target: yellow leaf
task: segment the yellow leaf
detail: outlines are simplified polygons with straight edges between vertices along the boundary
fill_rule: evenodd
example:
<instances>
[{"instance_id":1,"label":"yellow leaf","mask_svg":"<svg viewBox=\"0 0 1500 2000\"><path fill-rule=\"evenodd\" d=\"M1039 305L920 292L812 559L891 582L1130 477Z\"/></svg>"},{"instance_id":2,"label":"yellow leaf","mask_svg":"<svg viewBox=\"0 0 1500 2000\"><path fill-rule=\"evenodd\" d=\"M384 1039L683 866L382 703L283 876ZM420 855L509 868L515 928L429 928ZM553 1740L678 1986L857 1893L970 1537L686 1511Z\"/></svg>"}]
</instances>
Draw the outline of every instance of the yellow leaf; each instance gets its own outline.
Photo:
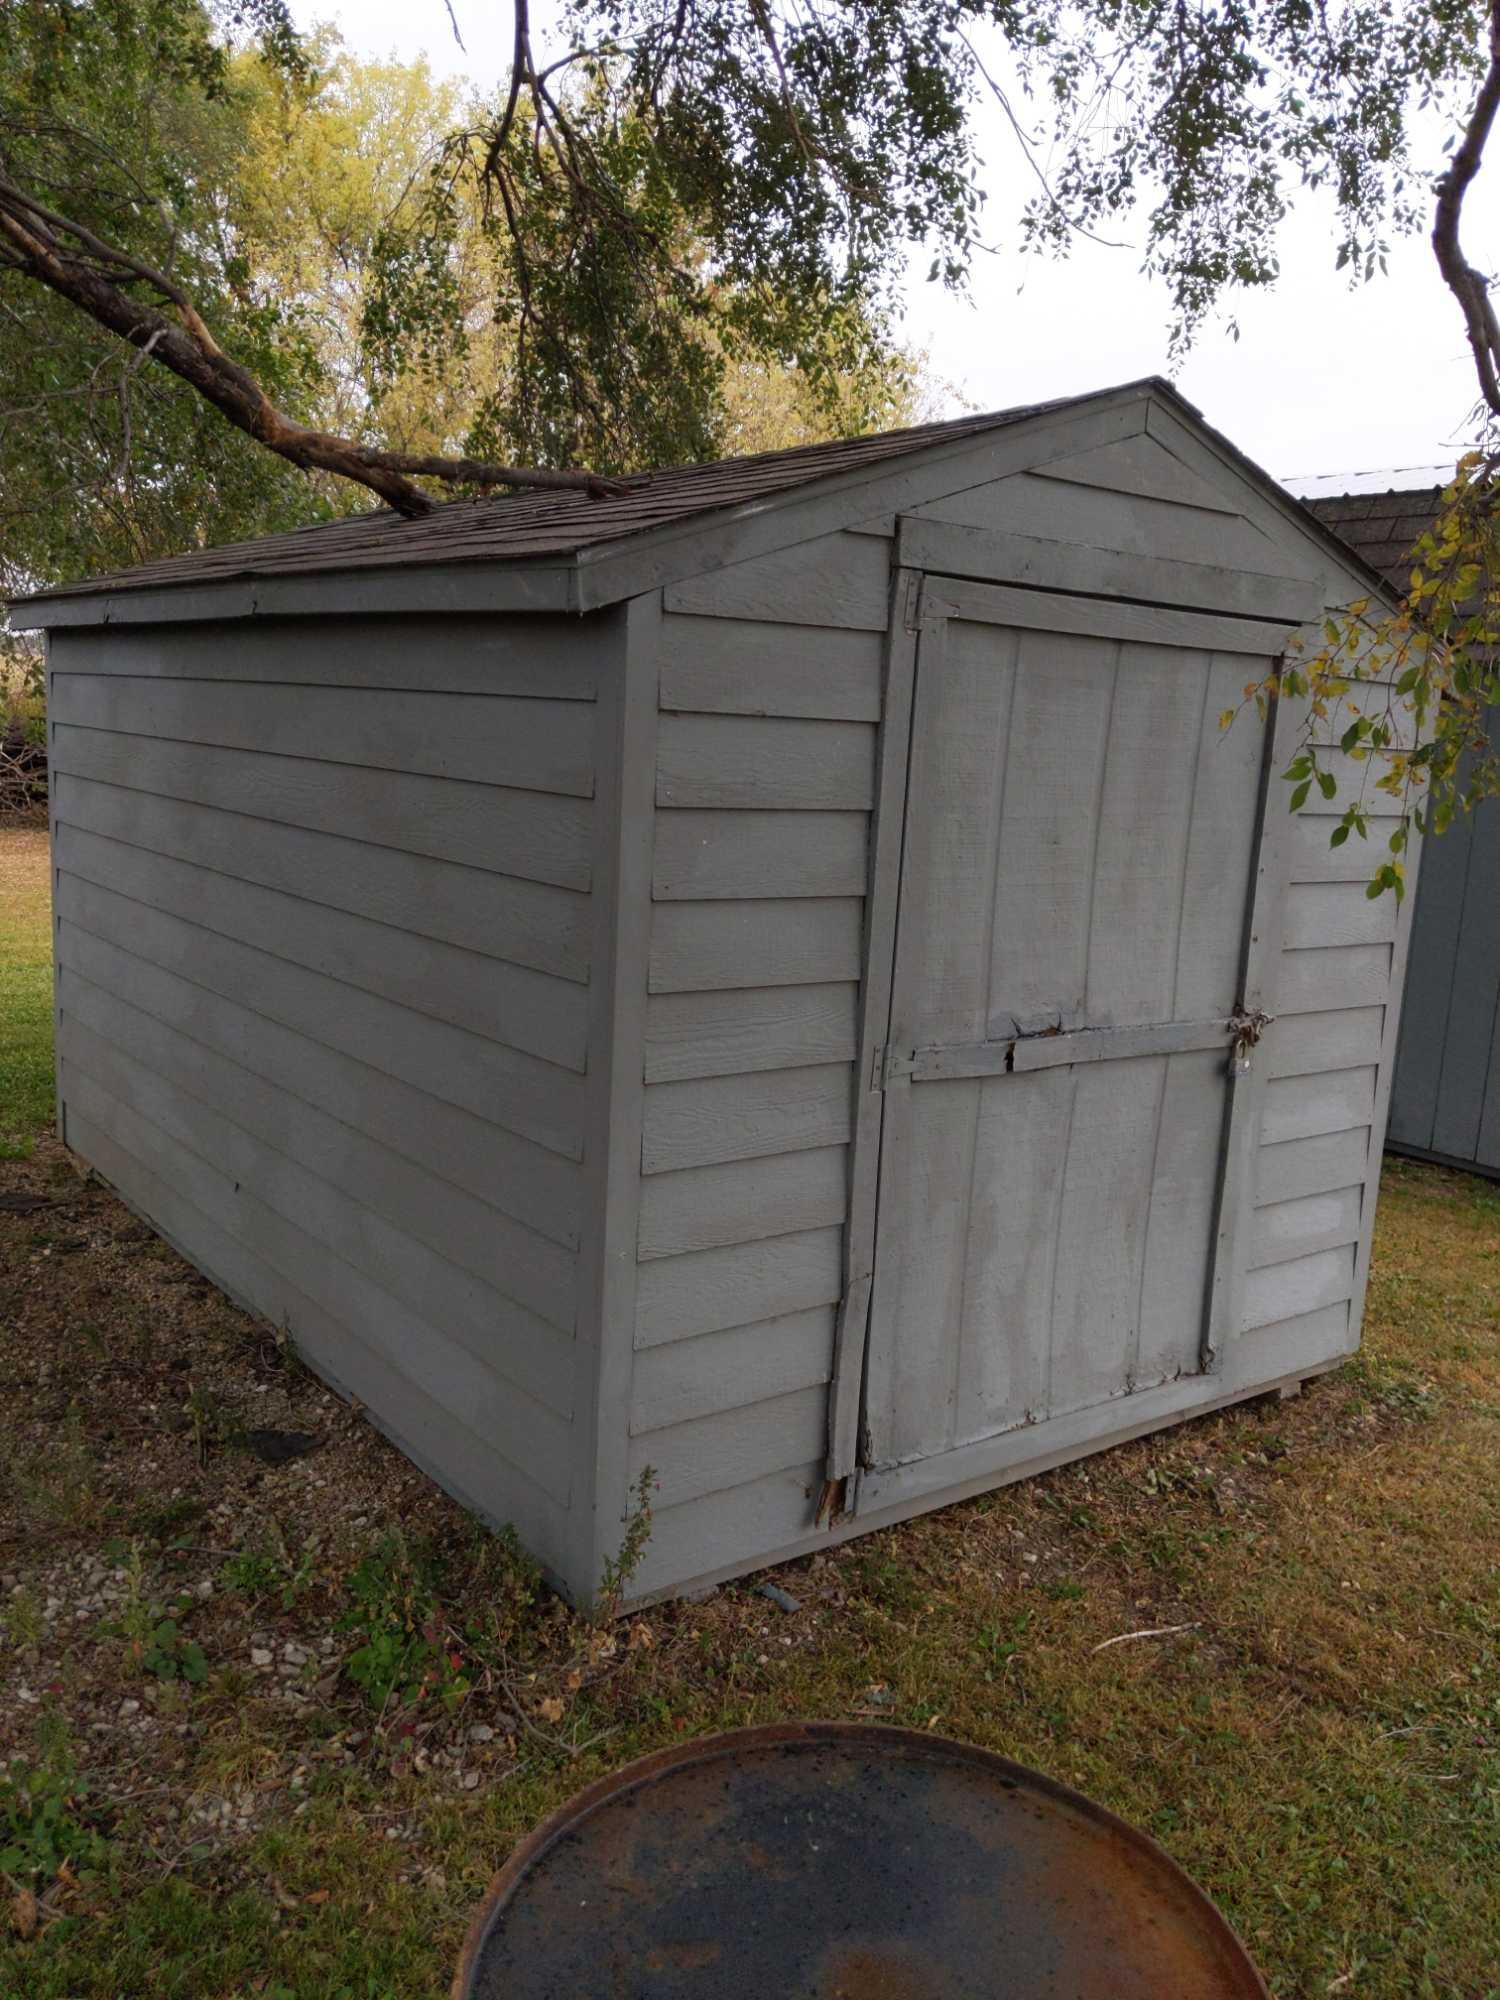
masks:
<instances>
[{"instance_id":1,"label":"yellow leaf","mask_svg":"<svg viewBox=\"0 0 1500 2000\"><path fill-rule=\"evenodd\" d=\"M565 1704L559 1697L548 1696L542 1699L538 1706L538 1712L542 1719L550 1723L555 1723L561 1721L566 1711Z\"/></svg>"}]
</instances>

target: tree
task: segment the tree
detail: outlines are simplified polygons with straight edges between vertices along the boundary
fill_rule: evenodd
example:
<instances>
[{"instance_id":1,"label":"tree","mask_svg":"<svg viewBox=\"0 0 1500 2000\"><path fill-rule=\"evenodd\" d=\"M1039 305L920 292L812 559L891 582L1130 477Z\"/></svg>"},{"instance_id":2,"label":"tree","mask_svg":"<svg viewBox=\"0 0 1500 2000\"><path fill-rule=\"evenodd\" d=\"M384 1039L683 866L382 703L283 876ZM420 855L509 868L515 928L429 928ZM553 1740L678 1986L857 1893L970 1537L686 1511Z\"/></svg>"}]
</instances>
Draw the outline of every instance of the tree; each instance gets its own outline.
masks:
<instances>
[{"instance_id":1,"label":"tree","mask_svg":"<svg viewBox=\"0 0 1500 2000\"><path fill-rule=\"evenodd\" d=\"M1409 827L1459 799L1459 756L1497 682L1488 660L1496 613L1488 559L1497 466L1500 340L1485 278L1461 247L1462 211L1500 106L1500 0L843 0L569 0L551 48L540 47L527 0L514 0L514 64L498 104L464 112L373 245L360 333L378 380L419 365L434 377L475 339L458 252L480 230L493 310L511 341L460 450L406 449L307 423L296 414L295 316L257 357L193 286L214 234L189 172L146 178L137 152L101 137L138 117L130 95L173 87L205 116L228 99L231 40L255 39L264 60L294 85L310 61L279 0L0 1L15 60L0 87L0 264L172 372L244 432L293 465L357 482L408 513L432 504L423 478L478 487L535 482L601 487L600 475L709 453L723 368L743 358L793 369L807 393L831 403L884 331L910 248L925 245L936 279L961 285L981 225L971 103L988 90L1012 119L1027 180L1022 224L1034 246L1064 251L1076 233L1142 211L1149 267L1165 284L1179 345L1236 289L1275 281L1277 225L1308 191L1332 200L1337 260L1359 279L1380 270L1389 234L1432 219L1435 254L1463 312L1483 395L1478 441L1430 550L1446 581L1423 561L1407 626L1385 619L1355 639L1343 628L1285 682L1319 707L1291 781L1323 783L1329 755L1376 755ZM1382 740L1377 719L1331 752L1317 738L1352 669L1383 660L1419 712L1415 752ZM1419 160L1422 120L1445 120L1458 142L1434 189ZM998 37L1010 68L997 75L984 53ZM1045 157L1027 122L1048 127ZM379 431L379 393L364 428Z\"/></svg>"}]
</instances>

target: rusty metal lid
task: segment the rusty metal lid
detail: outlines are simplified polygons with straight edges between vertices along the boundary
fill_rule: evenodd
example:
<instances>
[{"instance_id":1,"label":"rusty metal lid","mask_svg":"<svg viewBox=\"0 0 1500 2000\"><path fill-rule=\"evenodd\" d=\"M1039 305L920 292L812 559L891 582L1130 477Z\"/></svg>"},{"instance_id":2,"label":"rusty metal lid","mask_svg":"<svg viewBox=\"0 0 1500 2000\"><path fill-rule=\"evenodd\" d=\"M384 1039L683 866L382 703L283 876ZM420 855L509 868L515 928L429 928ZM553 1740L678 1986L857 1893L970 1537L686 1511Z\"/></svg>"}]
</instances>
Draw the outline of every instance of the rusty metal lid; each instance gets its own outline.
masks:
<instances>
[{"instance_id":1,"label":"rusty metal lid","mask_svg":"<svg viewBox=\"0 0 1500 2000\"><path fill-rule=\"evenodd\" d=\"M1080 1795L1005 1759L943 1738L875 1725L810 1723L726 1732L641 1760L580 1794L529 1836L499 1875L471 1930L453 1992L456 2000L1092 2000L1266 2000L1266 1989L1227 1923L1156 1843Z\"/></svg>"}]
</instances>

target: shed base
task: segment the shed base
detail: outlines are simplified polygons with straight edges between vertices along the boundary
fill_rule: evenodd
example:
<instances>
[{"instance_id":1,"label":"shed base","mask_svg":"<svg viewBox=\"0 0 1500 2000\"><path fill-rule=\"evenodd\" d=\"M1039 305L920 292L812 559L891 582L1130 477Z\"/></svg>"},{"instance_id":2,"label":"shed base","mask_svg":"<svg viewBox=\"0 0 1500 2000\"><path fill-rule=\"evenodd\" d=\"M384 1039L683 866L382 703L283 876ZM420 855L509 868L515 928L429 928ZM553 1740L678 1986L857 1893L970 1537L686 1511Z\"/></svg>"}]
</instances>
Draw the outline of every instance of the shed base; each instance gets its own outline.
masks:
<instances>
[{"instance_id":1,"label":"shed base","mask_svg":"<svg viewBox=\"0 0 1500 2000\"><path fill-rule=\"evenodd\" d=\"M846 1516L829 1527L816 1530L771 1551L705 1570L684 1581L628 1597L623 1608L630 1611L712 1590L718 1585L814 1554L1020 1481L1240 1404L1285 1392L1293 1394L1318 1377L1335 1371L1352 1357L1350 1352L1301 1366L1263 1382L1238 1385L1167 1417L1156 1416L1134 1428L1112 1431L1108 1436L1059 1448L1010 1465L965 1483L919 1495L855 1518Z\"/></svg>"}]
</instances>

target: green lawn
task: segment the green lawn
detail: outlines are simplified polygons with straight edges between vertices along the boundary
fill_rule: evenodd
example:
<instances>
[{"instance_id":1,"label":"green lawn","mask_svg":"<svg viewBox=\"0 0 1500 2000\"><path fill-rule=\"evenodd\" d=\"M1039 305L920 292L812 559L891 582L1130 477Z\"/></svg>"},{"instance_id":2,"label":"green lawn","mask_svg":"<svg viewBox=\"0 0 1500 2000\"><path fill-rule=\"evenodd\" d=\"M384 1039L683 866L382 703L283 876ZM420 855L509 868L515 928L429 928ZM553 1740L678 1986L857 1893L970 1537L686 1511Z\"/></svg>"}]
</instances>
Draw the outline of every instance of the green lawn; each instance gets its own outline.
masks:
<instances>
[{"instance_id":1,"label":"green lawn","mask_svg":"<svg viewBox=\"0 0 1500 2000\"><path fill-rule=\"evenodd\" d=\"M51 924L46 830L0 826L0 1160L30 1153L37 1130L50 1124L53 1110Z\"/></svg>"},{"instance_id":2,"label":"green lawn","mask_svg":"<svg viewBox=\"0 0 1500 2000\"><path fill-rule=\"evenodd\" d=\"M446 1989L469 1915L508 1849L547 1809L625 1760L704 1731L795 1716L873 1717L985 1744L1082 1788L1158 1837L1226 1911L1281 2000L1497 2000L1500 1954L1500 1188L1430 1168L1388 1164L1363 1354L1294 1402L1248 1404L778 1571L801 1608L785 1614L745 1584L602 1631L537 1590L506 1541L483 1533L286 1357L275 1338L201 1284L97 1185L79 1182L50 1136L0 1175L54 1206L0 1219L0 1297L7 1364L0 1379L0 1693L0 1756L27 1760L0 1805L0 1995L37 2000L429 2000ZM38 942L45 939L45 868L34 860L30 916L6 919L29 964L3 988L27 1008L26 1102L46 1118ZM315 1431L320 1450L273 1469L252 1457L247 1426Z\"/></svg>"}]
</instances>

